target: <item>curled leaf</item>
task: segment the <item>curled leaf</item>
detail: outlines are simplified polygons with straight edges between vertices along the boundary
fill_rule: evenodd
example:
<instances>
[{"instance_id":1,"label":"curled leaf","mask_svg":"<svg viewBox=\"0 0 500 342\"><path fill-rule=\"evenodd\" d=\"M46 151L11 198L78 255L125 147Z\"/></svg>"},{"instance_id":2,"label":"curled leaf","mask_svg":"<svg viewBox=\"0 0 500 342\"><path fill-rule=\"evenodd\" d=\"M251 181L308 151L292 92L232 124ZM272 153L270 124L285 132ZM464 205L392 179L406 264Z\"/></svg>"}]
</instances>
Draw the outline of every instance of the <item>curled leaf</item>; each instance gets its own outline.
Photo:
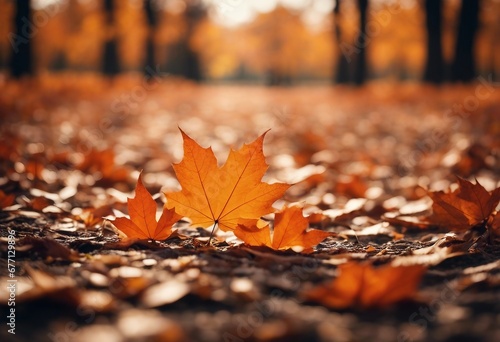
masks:
<instances>
[{"instance_id":1,"label":"curled leaf","mask_svg":"<svg viewBox=\"0 0 500 342\"><path fill-rule=\"evenodd\" d=\"M446 192L440 191L427 193L433 201L432 209L433 213L427 219L433 224L448 227L453 230L461 231L465 231L476 225L486 221L493 212L500 201L500 187L489 193L478 181L474 184L462 178L458 178L459 187L454 192Z\"/></svg>"}]
</instances>

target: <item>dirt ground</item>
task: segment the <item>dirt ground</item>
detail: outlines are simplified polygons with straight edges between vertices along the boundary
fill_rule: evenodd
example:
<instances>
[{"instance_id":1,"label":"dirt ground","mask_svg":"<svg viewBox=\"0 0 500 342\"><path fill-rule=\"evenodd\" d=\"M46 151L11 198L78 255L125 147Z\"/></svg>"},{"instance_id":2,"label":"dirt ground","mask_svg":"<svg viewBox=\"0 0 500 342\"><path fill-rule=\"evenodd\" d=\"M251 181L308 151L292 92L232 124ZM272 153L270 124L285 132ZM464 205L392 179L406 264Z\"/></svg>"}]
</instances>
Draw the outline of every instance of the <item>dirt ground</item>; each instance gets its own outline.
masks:
<instances>
[{"instance_id":1,"label":"dirt ground","mask_svg":"<svg viewBox=\"0 0 500 342\"><path fill-rule=\"evenodd\" d=\"M92 76L65 75L56 77L41 76L36 82L2 84L0 95L1 141L0 190L15 197L0 213L1 252L0 266L2 318L9 315L8 279L16 279L15 335L8 332L9 326L2 323L0 340L9 341L339 341L500 341L500 249L498 241L485 237L487 233L477 228L463 233L422 223L432 204L425 191L452 188L458 176L479 181L489 192L500 185L500 89L485 83L437 88L411 84L370 84L362 88L315 86L265 89L253 86L196 85L176 80L147 83L130 75L111 82ZM263 146L269 167L265 180L295 184L275 206L299 202L307 215L322 214L318 220L310 220L310 227L338 233L320 243L311 254L245 246L230 233L219 232L211 246L206 245L210 231L190 226L186 219L175 225L181 235L163 242L121 240L108 218L119 211L127 214L126 199L132 196L139 171L143 170L144 182L159 206L166 202L162 192L180 188L171 166L183 157L180 127L203 146L211 146L221 164L231 149L251 141L270 128ZM380 266L390 264L419 264L427 267L415 297L394 305L369 309L354 305L346 309L333 309L307 299L306 292L339 276L338 266L350 261ZM7 253L11 236L15 237L15 275L10 277Z\"/></svg>"}]
</instances>

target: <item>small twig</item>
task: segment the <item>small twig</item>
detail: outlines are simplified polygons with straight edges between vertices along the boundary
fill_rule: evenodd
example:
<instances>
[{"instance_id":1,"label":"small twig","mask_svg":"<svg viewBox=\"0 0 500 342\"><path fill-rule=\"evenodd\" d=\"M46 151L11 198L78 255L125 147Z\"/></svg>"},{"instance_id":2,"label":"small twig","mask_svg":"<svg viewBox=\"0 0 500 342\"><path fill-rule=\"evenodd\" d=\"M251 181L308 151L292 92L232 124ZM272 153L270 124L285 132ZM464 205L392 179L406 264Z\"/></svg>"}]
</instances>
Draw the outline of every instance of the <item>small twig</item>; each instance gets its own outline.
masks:
<instances>
[{"instance_id":1,"label":"small twig","mask_svg":"<svg viewBox=\"0 0 500 342\"><path fill-rule=\"evenodd\" d=\"M355 237L358 244L358 245L363 246L363 245L360 241L355 230L351 227L349 227L353 232Z\"/></svg>"}]
</instances>

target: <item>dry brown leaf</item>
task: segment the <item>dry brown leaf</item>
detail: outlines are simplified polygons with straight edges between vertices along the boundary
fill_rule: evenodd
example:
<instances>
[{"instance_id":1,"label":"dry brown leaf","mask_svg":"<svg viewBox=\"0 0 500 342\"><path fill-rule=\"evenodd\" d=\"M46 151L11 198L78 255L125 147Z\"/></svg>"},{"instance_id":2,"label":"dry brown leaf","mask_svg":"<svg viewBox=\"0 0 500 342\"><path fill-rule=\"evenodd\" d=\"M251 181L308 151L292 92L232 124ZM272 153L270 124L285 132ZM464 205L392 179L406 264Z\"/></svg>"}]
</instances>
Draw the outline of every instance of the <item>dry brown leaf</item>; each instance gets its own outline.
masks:
<instances>
[{"instance_id":1,"label":"dry brown leaf","mask_svg":"<svg viewBox=\"0 0 500 342\"><path fill-rule=\"evenodd\" d=\"M486 222L500 201L500 188L497 188L490 193L478 182L474 184L462 178L458 178L459 187L454 192L446 192L440 191L428 193L433 201L432 209L433 213L428 218L429 222L437 225L447 227L452 230L461 231L465 231L476 225Z\"/></svg>"},{"instance_id":2,"label":"dry brown leaf","mask_svg":"<svg viewBox=\"0 0 500 342\"><path fill-rule=\"evenodd\" d=\"M27 202L27 207L36 211L40 212L45 208L49 206L54 204L54 201L47 198L45 197L40 196L32 198L28 201Z\"/></svg>"},{"instance_id":3,"label":"dry brown leaf","mask_svg":"<svg viewBox=\"0 0 500 342\"><path fill-rule=\"evenodd\" d=\"M500 238L500 212L497 212L495 216L490 217L490 222L491 230L493 237L498 238Z\"/></svg>"},{"instance_id":4,"label":"dry brown leaf","mask_svg":"<svg viewBox=\"0 0 500 342\"><path fill-rule=\"evenodd\" d=\"M361 176L357 175L349 175L343 177L336 182L335 187L333 193L348 196L346 197L360 198L364 198L368 187L364 180Z\"/></svg>"},{"instance_id":5,"label":"dry brown leaf","mask_svg":"<svg viewBox=\"0 0 500 342\"><path fill-rule=\"evenodd\" d=\"M190 288L188 284L182 281L176 279L172 279L167 281L154 285L150 287L142 294L140 299L142 303L145 307L156 307L168 304L175 302L180 299L186 295L190 292Z\"/></svg>"},{"instance_id":6,"label":"dry brown leaf","mask_svg":"<svg viewBox=\"0 0 500 342\"><path fill-rule=\"evenodd\" d=\"M22 253L26 252L35 253L43 258L48 258L77 261L78 259L78 253L75 251L63 245L57 241L49 237L45 237L25 236L16 243L17 247L16 251Z\"/></svg>"},{"instance_id":7,"label":"dry brown leaf","mask_svg":"<svg viewBox=\"0 0 500 342\"><path fill-rule=\"evenodd\" d=\"M30 160L25 163L25 170L26 174L32 177L32 179L41 180L42 178L42 173L45 168L45 167L44 163L38 160Z\"/></svg>"},{"instance_id":8,"label":"dry brown leaf","mask_svg":"<svg viewBox=\"0 0 500 342\"><path fill-rule=\"evenodd\" d=\"M81 214L75 216L75 219L84 223L86 227L93 227L103 222L104 218L102 217L113 215L113 204L108 204L95 208L87 208L83 209Z\"/></svg>"},{"instance_id":9,"label":"dry brown leaf","mask_svg":"<svg viewBox=\"0 0 500 342\"><path fill-rule=\"evenodd\" d=\"M93 290L86 290L78 288L75 280L68 276L55 276L41 270L31 268L30 266L25 266L26 271L30 278L30 281L25 277L20 277L18 285L23 290L18 293L17 299L20 303L31 302L38 300L48 300L52 302L75 308L83 308L97 312L108 312L116 309L116 303L112 295L108 292Z\"/></svg>"},{"instance_id":10,"label":"dry brown leaf","mask_svg":"<svg viewBox=\"0 0 500 342\"><path fill-rule=\"evenodd\" d=\"M394 267L390 265L374 268L371 264L350 262L339 266L340 275L329 284L325 285L321 285L304 293L305 298L335 309L345 309L351 307L356 307L364 309L377 307L380 308L386 307L402 301L414 298L421 279L427 267L420 265Z\"/></svg>"},{"instance_id":11,"label":"dry brown leaf","mask_svg":"<svg viewBox=\"0 0 500 342\"><path fill-rule=\"evenodd\" d=\"M6 194L4 191L0 190L0 209L2 209L10 206L14 204L15 199L15 195L13 194Z\"/></svg>"},{"instance_id":12,"label":"dry brown leaf","mask_svg":"<svg viewBox=\"0 0 500 342\"><path fill-rule=\"evenodd\" d=\"M127 181L129 174L129 170L122 166L115 165L115 155L114 150L109 148L110 149L98 150L92 149L87 155L86 153L84 160L76 166L81 171L94 173L96 172L100 173L104 182L123 182Z\"/></svg>"}]
</instances>

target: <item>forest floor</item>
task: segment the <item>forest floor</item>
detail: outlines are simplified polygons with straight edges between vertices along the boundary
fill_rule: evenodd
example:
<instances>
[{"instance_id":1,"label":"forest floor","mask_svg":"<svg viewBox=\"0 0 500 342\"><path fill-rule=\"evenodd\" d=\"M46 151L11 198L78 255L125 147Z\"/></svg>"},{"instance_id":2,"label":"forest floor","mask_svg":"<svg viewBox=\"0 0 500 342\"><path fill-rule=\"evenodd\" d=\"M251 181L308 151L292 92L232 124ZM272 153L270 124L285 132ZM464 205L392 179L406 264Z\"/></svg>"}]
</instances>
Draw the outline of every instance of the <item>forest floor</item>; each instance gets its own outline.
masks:
<instances>
[{"instance_id":1,"label":"forest floor","mask_svg":"<svg viewBox=\"0 0 500 342\"><path fill-rule=\"evenodd\" d=\"M254 86L199 86L176 80L155 80L149 84L136 77L123 77L111 82L92 76L41 76L37 81L0 84L0 209L1 257L0 262L2 322L12 322L9 303L15 302L15 335L9 332L12 326L2 323L0 339L6 341L334 341L500 341L500 241L482 238L483 231L452 232L450 228L423 224L433 205L426 191L444 190L456 186L457 176L481 183L489 192L500 186L500 87L480 82L472 85L433 87L414 84L370 84L361 88L316 86L265 89ZM269 168L264 181L294 184L275 206L299 202L309 219L310 227L336 233L316 246L312 254L243 245L232 233L218 232L211 246L205 245L211 230L191 227L185 218L175 225L180 235L162 242L124 240L107 218L119 212L127 214L126 199L132 197L139 172L143 170L143 181L160 207L166 201L162 193L180 189L171 165L183 159L181 128L204 147L211 146L221 165L226 159L230 148L238 148L271 128L263 144ZM355 303L339 310L309 299L306 292L339 276L338 267L350 261L375 265L424 265L426 269L414 298L371 309ZM15 237L15 256L7 252ZM15 279L15 297L8 290ZM264 218L273 222L273 214Z\"/></svg>"}]
</instances>

